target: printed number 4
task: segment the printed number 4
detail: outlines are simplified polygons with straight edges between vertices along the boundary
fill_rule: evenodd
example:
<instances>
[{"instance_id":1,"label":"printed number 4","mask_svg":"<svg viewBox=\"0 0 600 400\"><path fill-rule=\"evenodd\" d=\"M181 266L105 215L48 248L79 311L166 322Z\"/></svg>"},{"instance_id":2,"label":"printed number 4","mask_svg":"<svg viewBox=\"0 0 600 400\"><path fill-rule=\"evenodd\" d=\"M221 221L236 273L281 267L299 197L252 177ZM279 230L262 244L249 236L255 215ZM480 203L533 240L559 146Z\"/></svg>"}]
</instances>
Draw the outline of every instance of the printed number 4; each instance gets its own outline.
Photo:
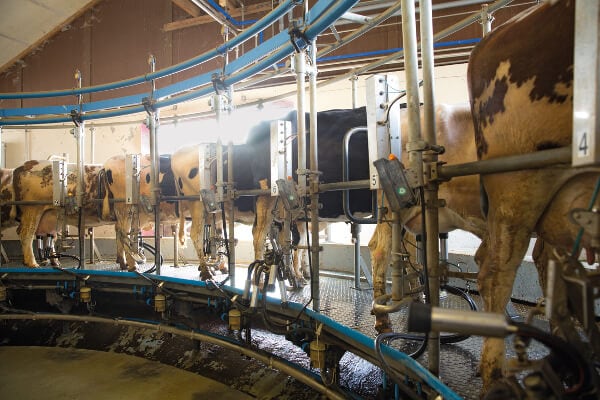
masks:
<instances>
[{"instance_id":1,"label":"printed number 4","mask_svg":"<svg viewBox=\"0 0 600 400\"><path fill-rule=\"evenodd\" d=\"M583 132L583 133L579 141L578 148L579 151L581 155L586 156L587 154L588 147L587 138L587 132Z\"/></svg>"}]
</instances>

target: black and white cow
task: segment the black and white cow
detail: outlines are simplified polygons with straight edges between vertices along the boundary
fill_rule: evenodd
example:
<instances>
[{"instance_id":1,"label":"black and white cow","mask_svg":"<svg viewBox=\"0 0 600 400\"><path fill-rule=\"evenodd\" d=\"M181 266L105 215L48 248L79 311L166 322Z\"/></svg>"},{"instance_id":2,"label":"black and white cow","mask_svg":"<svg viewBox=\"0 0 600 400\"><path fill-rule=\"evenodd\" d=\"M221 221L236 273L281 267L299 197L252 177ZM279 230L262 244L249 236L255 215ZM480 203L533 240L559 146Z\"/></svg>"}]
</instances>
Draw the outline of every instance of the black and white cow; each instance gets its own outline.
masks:
<instances>
[{"instance_id":1,"label":"black and white cow","mask_svg":"<svg viewBox=\"0 0 600 400\"><path fill-rule=\"evenodd\" d=\"M226 155L227 162L233 162L235 186L237 190L260 189L270 189L270 121L264 121L251 128L246 143L234 146L232 161ZM319 156L319 169L323 172L320 176L321 182L342 182L342 147L344 134L351 128L366 125L366 117L365 108L353 110L332 110L318 113L319 137L319 146L324 149ZM253 244L256 259L263 259L264 242L273 220L273 209L277 200L270 196L258 196L257 198L243 197L236 200L235 221L253 225ZM177 150L172 157L172 166L180 194L185 195L197 195L200 190L198 163L199 152L197 145ZM351 180L367 179L368 173L367 137L358 137L353 139L352 148L358 150L351 154L350 175ZM342 202L342 193L338 191L320 194L320 218L332 220L336 220L343 215ZM204 210L200 201L189 203L192 217L191 238L200 255L203 243L203 232ZM369 190L355 190L349 194L354 213L369 213L371 209L371 194ZM292 121L292 131L296 129L295 112L291 112L284 120ZM297 169L297 146L294 140L293 151L293 170Z\"/></svg>"}]
</instances>

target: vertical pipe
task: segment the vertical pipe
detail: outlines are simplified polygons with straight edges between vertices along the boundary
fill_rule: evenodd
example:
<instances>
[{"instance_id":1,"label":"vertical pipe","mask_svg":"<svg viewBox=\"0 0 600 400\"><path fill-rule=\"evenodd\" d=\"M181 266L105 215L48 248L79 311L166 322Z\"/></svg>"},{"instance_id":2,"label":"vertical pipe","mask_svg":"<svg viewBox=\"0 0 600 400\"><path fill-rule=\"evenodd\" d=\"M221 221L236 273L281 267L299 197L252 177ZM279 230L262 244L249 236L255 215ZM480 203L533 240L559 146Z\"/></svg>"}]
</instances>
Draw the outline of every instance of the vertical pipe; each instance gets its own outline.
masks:
<instances>
[{"instance_id":1,"label":"vertical pipe","mask_svg":"<svg viewBox=\"0 0 600 400\"><path fill-rule=\"evenodd\" d=\"M301 52L295 54L294 61L297 84L297 124L298 150L298 188L300 197L306 195L306 142L305 111L305 54Z\"/></svg>"},{"instance_id":2,"label":"vertical pipe","mask_svg":"<svg viewBox=\"0 0 600 400\"><path fill-rule=\"evenodd\" d=\"M425 140L431 147L436 145L435 107L434 100L434 63L433 42L432 9L431 0L419 0L420 7L421 47L423 78L424 117L423 134ZM427 181L425 187L425 196L426 248L426 258L428 266L430 302L433 307L439 306L439 297L440 285L438 233L439 229L438 200L438 181ZM439 353L440 347L439 332L430 332L428 343L429 369L435 375L439 375ZM427 165L437 165L438 158L436 151L427 151L422 158Z\"/></svg>"},{"instance_id":3,"label":"vertical pipe","mask_svg":"<svg viewBox=\"0 0 600 400\"><path fill-rule=\"evenodd\" d=\"M358 97L357 89L357 85L358 77L355 75L350 78L350 79L352 86L352 107L353 109L357 108L357 102L358 104L357 95Z\"/></svg>"},{"instance_id":4,"label":"vertical pipe","mask_svg":"<svg viewBox=\"0 0 600 400\"><path fill-rule=\"evenodd\" d=\"M223 200L223 193L224 189L223 178L223 165L224 167L223 158L223 150L222 141L218 137L216 145L216 151L217 173L217 179L216 186L217 190L216 201L221 203ZM221 113L219 110L217 113L217 121L219 127L220 125L221 117Z\"/></svg>"},{"instance_id":5,"label":"vertical pipe","mask_svg":"<svg viewBox=\"0 0 600 400\"><path fill-rule=\"evenodd\" d=\"M85 224L83 210L84 180L84 166L85 144L85 125L83 121L79 121L77 124L76 134L77 146L77 171L76 194L76 201L79 219L78 223L79 261L79 267L81 268L85 258ZM82 88L82 78L80 70L76 70L75 77L78 87ZM82 95L78 95L78 101L79 109L77 118L81 117L81 111L83 99Z\"/></svg>"},{"instance_id":6,"label":"vertical pipe","mask_svg":"<svg viewBox=\"0 0 600 400\"><path fill-rule=\"evenodd\" d=\"M88 228L89 244L90 260L90 264L94 264L95 263L94 244L94 232L92 227Z\"/></svg>"},{"instance_id":7,"label":"vertical pipe","mask_svg":"<svg viewBox=\"0 0 600 400\"><path fill-rule=\"evenodd\" d=\"M320 253L318 212L319 196L319 176L316 172L318 171L318 145L317 106L317 87L316 40L312 40L310 48L311 67L309 73L310 99L310 156L311 184L310 188L311 200L311 245L312 263L311 286L311 292L313 300L313 311L320 312L320 294L319 275Z\"/></svg>"},{"instance_id":8,"label":"vertical pipe","mask_svg":"<svg viewBox=\"0 0 600 400\"><path fill-rule=\"evenodd\" d=\"M482 35L484 36L491 31L491 24L493 20L493 18L491 14L490 14L488 10L489 8L488 4L483 4L482 7L481 13Z\"/></svg>"},{"instance_id":9,"label":"vertical pipe","mask_svg":"<svg viewBox=\"0 0 600 400\"><path fill-rule=\"evenodd\" d=\"M400 301L404 298L403 266L401 257L402 249L400 237L401 237L401 232L400 215L396 212L392 212L392 238L395 238L392 242L391 257L391 265L392 287L391 289L392 301Z\"/></svg>"},{"instance_id":10,"label":"vertical pipe","mask_svg":"<svg viewBox=\"0 0 600 400\"><path fill-rule=\"evenodd\" d=\"M178 232L178 224L174 224L176 225L171 225L172 230L173 244L173 260L174 258L173 264L174 268L179 266L179 253Z\"/></svg>"},{"instance_id":11,"label":"vertical pipe","mask_svg":"<svg viewBox=\"0 0 600 400\"><path fill-rule=\"evenodd\" d=\"M31 130L29 129L25 129L25 160L22 161L26 161L31 160Z\"/></svg>"},{"instance_id":12,"label":"vertical pipe","mask_svg":"<svg viewBox=\"0 0 600 400\"><path fill-rule=\"evenodd\" d=\"M91 265L95 263L95 253L94 249L95 247L94 228L89 226L88 230L88 234L90 243L89 242L90 248L90 257L89 261ZM92 165L95 161L95 127L90 127L90 162Z\"/></svg>"},{"instance_id":13,"label":"vertical pipe","mask_svg":"<svg viewBox=\"0 0 600 400\"><path fill-rule=\"evenodd\" d=\"M148 113L149 125L149 134L151 166L151 202L154 212L154 234L155 256L156 274L160 276L161 270L160 262L161 258L160 240L161 236L160 229L160 194L159 171L160 160L158 152L157 133L159 122L159 112L153 108L153 104L151 104L151 108ZM148 61L151 71L154 72L156 61L154 56L150 54ZM155 81L151 80L151 95L150 100L152 103L155 90Z\"/></svg>"},{"instance_id":14,"label":"vertical pipe","mask_svg":"<svg viewBox=\"0 0 600 400\"><path fill-rule=\"evenodd\" d=\"M407 146L409 154L410 168L416 172L420 187L423 183L422 171L421 142L419 106L419 99L417 71L418 66L415 13L415 9L414 0L402 0L402 25L405 66L407 101L408 111L407 115L409 130L409 140Z\"/></svg>"},{"instance_id":15,"label":"vertical pipe","mask_svg":"<svg viewBox=\"0 0 600 400\"><path fill-rule=\"evenodd\" d=\"M360 276L361 270L360 247L360 239L361 225L353 222L350 222L351 228L352 239L354 247L354 289L361 289Z\"/></svg>"},{"instance_id":16,"label":"vertical pipe","mask_svg":"<svg viewBox=\"0 0 600 400\"><path fill-rule=\"evenodd\" d=\"M230 200L229 204L230 208L228 225L229 229L228 236L229 240L228 247L229 251L228 270L232 285L235 285L235 232L234 213L235 209L233 193L234 172L233 163L233 144L230 140L228 143L228 167L227 192Z\"/></svg>"}]
</instances>

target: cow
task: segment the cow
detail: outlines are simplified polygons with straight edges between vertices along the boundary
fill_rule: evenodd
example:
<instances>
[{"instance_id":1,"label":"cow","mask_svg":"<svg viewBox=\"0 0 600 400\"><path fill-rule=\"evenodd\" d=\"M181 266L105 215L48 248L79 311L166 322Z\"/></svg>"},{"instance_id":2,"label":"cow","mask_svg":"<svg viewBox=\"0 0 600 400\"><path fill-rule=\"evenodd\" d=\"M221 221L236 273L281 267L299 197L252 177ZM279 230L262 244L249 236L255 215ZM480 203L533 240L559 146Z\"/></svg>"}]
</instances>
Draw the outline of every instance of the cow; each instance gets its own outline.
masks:
<instances>
[{"instance_id":1,"label":"cow","mask_svg":"<svg viewBox=\"0 0 600 400\"><path fill-rule=\"evenodd\" d=\"M200 261L200 276L203 281L213 276L205 261L205 233L204 228L209 216L205 211L204 205L200 200L200 192L203 185L213 186L216 181L216 165L214 161L208 167L211 171L211 182L207 183L201 181L204 171L199 171L199 161L200 149L198 144L181 148L174 152L171 157L171 167L174 175L178 196L198 196L198 200L181 200L182 207L189 212L191 219L190 237ZM264 154L264 149L255 153L250 146L242 145L235 145L233 149L233 161L228 161L228 154L223 155L228 162L233 162L236 185L237 190L250 189L261 187L265 188L265 182L261 183L252 179L253 164L256 159ZM269 217L264 213L254 214L253 198L242 197L235 202L236 208L234 212L236 222L252 225L255 217L259 220ZM262 259L264 246L255 241L254 246L256 259ZM267 197L262 197L258 199L259 204L270 203L271 199ZM221 217L215 219L219 228L221 228ZM260 234L264 241L268 232L264 231L264 235ZM221 270L225 273L225 266L219 266ZM262 207L265 211L268 208ZM261 226L268 226L262 223Z\"/></svg>"},{"instance_id":2,"label":"cow","mask_svg":"<svg viewBox=\"0 0 600 400\"><path fill-rule=\"evenodd\" d=\"M468 82L478 159L484 160L570 145L572 140L574 14L574 0L561 0L542 4L517 16L490 33L475 47L470 57L468 69ZM573 236L556 234L557 227L575 230L564 218L569 208L590 201L593 182L599 176L597 168L573 168L562 165L552 167L514 172L489 174L481 177L482 187L487 199L486 232L475 257L480 269L478 283L486 311L502 312L509 299L517 268L527 249L528 240L534 232L549 246L568 253L573 245ZM504 340L487 338L483 346L481 368L484 390L488 390L502 375L502 364L504 357ZM542 244L536 246L535 257L547 259L552 253L542 251ZM590 238L584 235L582 242L583 247L591 248Z\"/></svg>"},{"instance_id":3,"label":"cow","mask_svg":"<svg viewBox=\"0 0 600 400\"><path fill-rule=\"evenodd\" d=\"M150 203L151 191L151 160L149 155L140 155L139 186L139 201L138 205L125 204L124 200L126 196L126 161L124 155L118 155L107 159L103 165L105 175L106 191L103 199L102 216L103 220L110 220L113 213L115 220L115 232L118 240L122 245L118 246L117 261L121 268L134 272L138 261L143 261L143 257L133 257L137 252L137 243L131 244L129 234L138 232L131 232L132 226L136 227L133 220L137 212L137 228L141 230L151 229L154 224L154 213L151 207L146 207ZM160 156L159 177L161 195L174 196L176 192L170 161L170 156ZM175 225L181 220L176 202L160 202L160 221ZM179 240L183 244L184 239L182 223L179 233ZM110 198L118 200L110 207Z\"/></svg>"},{"instance_id":4,"label":"cow","mask_svg":"<svg viewBox=\"0 0 600 400\"><path fill-rule=\"evenodd\" d=\"M19 223L16 218L16 208L10 203L15 201L15 193L13 183L13 175L14 169L0 168L0 200L2 203L0 206L1 230L13 227L18 227ZM49 251L54 252L53 246L56 235L56 222L50 213L44 213L36 230L36 238L43 240L44 234L52 239L49 244ZM40 253L40 263L45 264L50 263L55 266L59 265L58 259L54 258L48 260L43 252L43 246L37 249Z\"/></svg>"},{"instance_id":5,"label":"cow","mask_svg":"<svg viewBox=\"0 0 600 400\"><path fill-rule=\"evenodd\" d=\"M469 232L482 239L485 229L485 224L480 204L479 178L475 176L455 177L448 182L442 183L439 187L438 198L445 200L445 206L439 209L439 233L446 233L458 229ZM470 107L466 104L452 105L440 104L435 108L436 130L436 143L445 147L445 153L439 157L441 163L454 164L476 160L473 126ZM386 294L386 272L391 259L392 234L391 219L391 210L387 207L382 207L380 212L379 221L369 244L373 277L373 290L375 299ZM415 235L423 235L421 219L421 205L417 205L400 211L400 220L406 230ZM409 160L405 145L408 141L409 131L407 117L401 109L402 160ZM388 315L376 313L375 331L382 333L391 331L392 327ZM378 195L378 203L381 203L381 191Z\"/></svg>"},{"instance_id":6,"label":"cow","mask_svg":"<svg viewBox=\"0 0 600 400\"><path fill-rule=\"evenodd\" d=\"M41 160L30 160L13 170L13 179L14 201L36 201L45 202L49 204L22 204L12 208L10 218L15 218L19 220L18 232L22 248L25 266L34 268L39 266L35 258L32 245L36 233L44 233L55 234L59 215L57 209L52 205L53 197L53 185L52 162ZM100 220L96 198L99 187L99 177L100 165L84 165L84 172L83 217L85 225L90 227L109 224L113 222ZM74 198L76 190L77 173L72 171L67 174L67 203ZM67 225L78 226L78 213L71 213L67 212L65 216Z\"/></svg>"}]
</instances>

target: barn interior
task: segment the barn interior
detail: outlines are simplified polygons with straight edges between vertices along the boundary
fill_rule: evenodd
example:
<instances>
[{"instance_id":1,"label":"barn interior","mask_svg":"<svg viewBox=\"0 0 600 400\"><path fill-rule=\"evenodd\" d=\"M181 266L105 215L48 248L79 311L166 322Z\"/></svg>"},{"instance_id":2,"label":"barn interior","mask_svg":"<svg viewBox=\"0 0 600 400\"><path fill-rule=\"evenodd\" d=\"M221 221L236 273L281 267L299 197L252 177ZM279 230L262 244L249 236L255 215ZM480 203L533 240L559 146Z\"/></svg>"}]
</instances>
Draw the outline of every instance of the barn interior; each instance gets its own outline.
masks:
<instances>
[{"instance_id":1,"label":"barn interior","mask_svg":"<svg viewBox=\"0 0 600 400\"><path fill-rule=\"evenodd\" d=\"M364 0L3 0L0 4L0 225L0 394L2 398L184 398L397 399L598 398L600 338L597 323L598 176L597 111L600 4L596 1L466 0L380 1ZM499 63L516 77L518 67L509 52L546 33L526 19L558 6L566 8L572 25L547 22L571 43L567 51L556 42L551 64L533 48L524 68L543 68L569 58L568 73L517 82L511 90L554 84L553 109L543 111L531 104L478 102L474 80L496 60L480 61L472 54L500 43L508 56ZM535 149L519 150L521 126L531 120L558 117L565 108L569 114L566 144L546 132ZM506 228L511 239L501 236L502 213L533 225L524 233ZM486 372L486 350L502 342L500 371ZM515 23L538 33L515 38L515 45L497 39ZM504 154L493 147L494 122L514 127L498 140L509 148ZM504 88L498 82L482 91L491 98ZM496 273L511 275L507 285L505 278L483 281ZM505 198L492 184L507 182ZM497 204L515 197L526 197L521 203ZM499 290L509 285L506 305ZM481 151L482 140L490 145L489 155Z\"/></svg>"}]
</instances>

